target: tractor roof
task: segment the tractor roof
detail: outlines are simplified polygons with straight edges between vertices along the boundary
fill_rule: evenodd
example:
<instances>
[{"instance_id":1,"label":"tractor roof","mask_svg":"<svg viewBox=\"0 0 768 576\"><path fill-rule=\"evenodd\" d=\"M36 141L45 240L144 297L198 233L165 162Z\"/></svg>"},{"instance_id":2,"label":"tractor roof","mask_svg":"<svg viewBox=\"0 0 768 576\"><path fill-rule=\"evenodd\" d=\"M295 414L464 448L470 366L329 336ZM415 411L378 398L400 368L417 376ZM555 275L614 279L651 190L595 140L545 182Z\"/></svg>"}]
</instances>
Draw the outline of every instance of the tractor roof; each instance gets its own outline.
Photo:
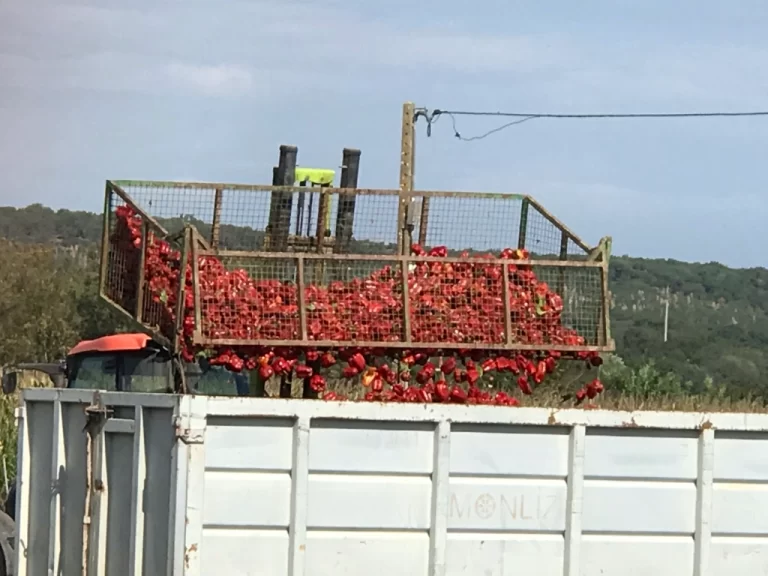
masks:
<instances>
[{"instance_id":1,"label":"tractor roof","mask_svg":"<svg viewBox=\"0 0 768 576\"><path fill-rule=\"evenodd\" d=\"M106 352L129 351L135 351L144 349L151 340L151 337L142 333L133 333L129 334L115 334L91 340L82 341L76 345L69 351L68 356L91 352Z\"/></svg>"}]
</instances>

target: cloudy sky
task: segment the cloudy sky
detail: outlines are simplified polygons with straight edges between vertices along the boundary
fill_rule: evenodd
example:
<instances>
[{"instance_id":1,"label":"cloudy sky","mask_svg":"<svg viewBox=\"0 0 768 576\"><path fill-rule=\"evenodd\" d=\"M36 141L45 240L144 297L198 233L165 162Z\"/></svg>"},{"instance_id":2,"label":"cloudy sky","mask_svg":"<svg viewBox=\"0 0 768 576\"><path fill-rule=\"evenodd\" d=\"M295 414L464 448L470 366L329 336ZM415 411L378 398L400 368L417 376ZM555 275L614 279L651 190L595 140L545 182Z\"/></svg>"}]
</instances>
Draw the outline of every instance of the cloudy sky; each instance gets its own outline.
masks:
<instances>
[{"instance_id":1,"label":"cloudy sky","mask_svg":"<svg viewBox=\"0 0 768 576\"><path fill-rule=\"evenodd\" d=\"M300 164L337 167L343 146L362 148L361 187L397 187L401 105L406 99L428 108L568 113L768 110L768 3L758 1L662 0L519 2L513 0L345 2L334 0L56 0L0 0L0 204L20 206L38 202L55 207L99 210L106 178L175 179L267 183L281 143L298 145ZM457 189L531 193L589 243L612 234L617 253L752 266L766 266L768 203L766 199L768 118L681 120L535 120L469 144L455 139L448 118L442 119L429 140L420 125L416 185L423 189ZM456 120L462 136L478 135L504 122L462 117Z\"/></svg>"}]
</instances>

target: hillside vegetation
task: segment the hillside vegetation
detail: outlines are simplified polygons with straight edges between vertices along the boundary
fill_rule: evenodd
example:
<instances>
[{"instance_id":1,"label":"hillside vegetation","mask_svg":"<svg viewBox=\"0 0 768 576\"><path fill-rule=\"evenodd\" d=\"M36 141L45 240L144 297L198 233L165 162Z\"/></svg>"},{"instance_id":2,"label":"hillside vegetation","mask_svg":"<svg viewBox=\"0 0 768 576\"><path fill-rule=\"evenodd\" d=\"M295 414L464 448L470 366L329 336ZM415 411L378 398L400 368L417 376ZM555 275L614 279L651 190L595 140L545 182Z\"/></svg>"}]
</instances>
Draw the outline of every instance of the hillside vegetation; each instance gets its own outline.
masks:
<instances>
[{"instance_id":1,"label":"hillside vegetation","mask_svg":"<svg viewBox=\"0 0 768 576\"><path fill-rule=\"evenodd\" d=\"M642 395L687 393L725 395L733 398L768 396L765 376L768 366L768 269L731 269L716 263L703 264L614 256L611 261L612 329L617 345L617 355L608 361L602 372L618 389ZM6 238L0 260L0 364L25 360L46 360L61 354L80 338L91 337L123 328L121 318L98 299L96 278L99 240L102 228L102 216L87 212L55 211L37 204L21 209L0 207L0 237ZM262 232L247 228L224 226L221 233L222 243L254 248L261 245ZM667 286L670 294L668 342L663 341L664 305ZM377 247L360 242L356 249L367 252ZM182 220L169 224L169 230L179 226Z\"/></svg>"}]
</instances>

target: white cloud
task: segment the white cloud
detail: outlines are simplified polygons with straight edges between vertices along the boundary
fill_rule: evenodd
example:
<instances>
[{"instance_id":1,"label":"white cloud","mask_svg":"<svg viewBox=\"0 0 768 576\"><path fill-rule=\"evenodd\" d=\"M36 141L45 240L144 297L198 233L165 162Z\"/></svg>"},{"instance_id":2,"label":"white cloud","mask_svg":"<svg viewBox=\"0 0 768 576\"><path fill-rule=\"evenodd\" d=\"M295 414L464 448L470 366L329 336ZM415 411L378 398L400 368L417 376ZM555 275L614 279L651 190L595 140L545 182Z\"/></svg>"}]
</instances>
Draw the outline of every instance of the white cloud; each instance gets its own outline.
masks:
<instances>
[{"instance_id":1,"label":"white cloud","mask_svg":"<svg viewBox=\"0 0 768 576\"><path fill-rule=\"evenodd\" d=\"M188 64L175 62L167 66L167 72L171 79L183 85L197 90L207 95L216 96L236 96L249 92L253 85L253 74L247 69L238 65L224 64L213 66Z\"/></svg>"},{"instance_id":2,"label":"white cloud","mask_svg":"<svg viewBox=\"0 0 768 576\"><path fill-rule=\"evenodd\" d=\"M571 33L490 35L458 24L423 26L418 19L401 26L354 12L354 7L326 2L232 2L222 11L213 3L158 2L150 7L114 8L87 2L77 5L31 0L22 4L12 3L0 7L0 21L8 22L10 32L0 39L0 86L54 85L75 88L137 91L157 93L180 87L212 97L239 97L264 92L263 87L273 86L272 95L279 95L280 87L298 79L327 91L371 90L371 86L386 86L391 93L407 86L410 93L427 91L438 82L465 86L478 105L488 104L488 86L497 86L506 103L510 101L509 88L515 86L511 101L526 99L547 107L568 108L643 107L658 102L661 107L684 101L688 106L744 105L761 100L768 85L768 79L757 74L766 51L748 47L686 44L683 39L609 46L604 39Z\"/></svg>"}]
</instances>

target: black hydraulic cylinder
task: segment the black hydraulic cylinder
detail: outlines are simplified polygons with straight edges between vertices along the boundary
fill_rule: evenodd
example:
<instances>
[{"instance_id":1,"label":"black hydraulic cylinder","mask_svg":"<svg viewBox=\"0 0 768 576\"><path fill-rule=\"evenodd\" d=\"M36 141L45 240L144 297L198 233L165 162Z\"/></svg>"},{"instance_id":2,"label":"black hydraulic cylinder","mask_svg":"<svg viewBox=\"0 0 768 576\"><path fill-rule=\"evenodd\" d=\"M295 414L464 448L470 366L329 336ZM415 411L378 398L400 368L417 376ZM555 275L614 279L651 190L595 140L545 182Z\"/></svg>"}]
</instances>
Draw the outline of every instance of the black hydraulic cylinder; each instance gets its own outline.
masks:
<instances>
[{"instance_id":1,"label":"black hydraulic cylinder","mask_svg":"<svg viewBox=\"0 0 768 576\"><path fill-rule=\"evenodd\" d=\"M356 194L340 194L338 208L334 247L336 252L345 253L349 252L352 236L356 198ZM357 149L344 148L343 153L342 168L340 180L340 188L356 189L358 185L358 180L361 151Z\"/></svg>"},{"instance_id":2,"label":"black hydraulic cylinder","mask_svg":"<svg viewBox=\"0 0 768 576\"><path fill-rule=\"evenodd\" d=\"M287 192L273 192L270 203L270 213L268 227L268 231L270 238L270 251L286 251L290 225L293 195ZM281 145L280 150L279 163L276 169L273 169L273 186L295 186L295 172L297 160L297 146Z\"/></svg>"}]
</instances>

